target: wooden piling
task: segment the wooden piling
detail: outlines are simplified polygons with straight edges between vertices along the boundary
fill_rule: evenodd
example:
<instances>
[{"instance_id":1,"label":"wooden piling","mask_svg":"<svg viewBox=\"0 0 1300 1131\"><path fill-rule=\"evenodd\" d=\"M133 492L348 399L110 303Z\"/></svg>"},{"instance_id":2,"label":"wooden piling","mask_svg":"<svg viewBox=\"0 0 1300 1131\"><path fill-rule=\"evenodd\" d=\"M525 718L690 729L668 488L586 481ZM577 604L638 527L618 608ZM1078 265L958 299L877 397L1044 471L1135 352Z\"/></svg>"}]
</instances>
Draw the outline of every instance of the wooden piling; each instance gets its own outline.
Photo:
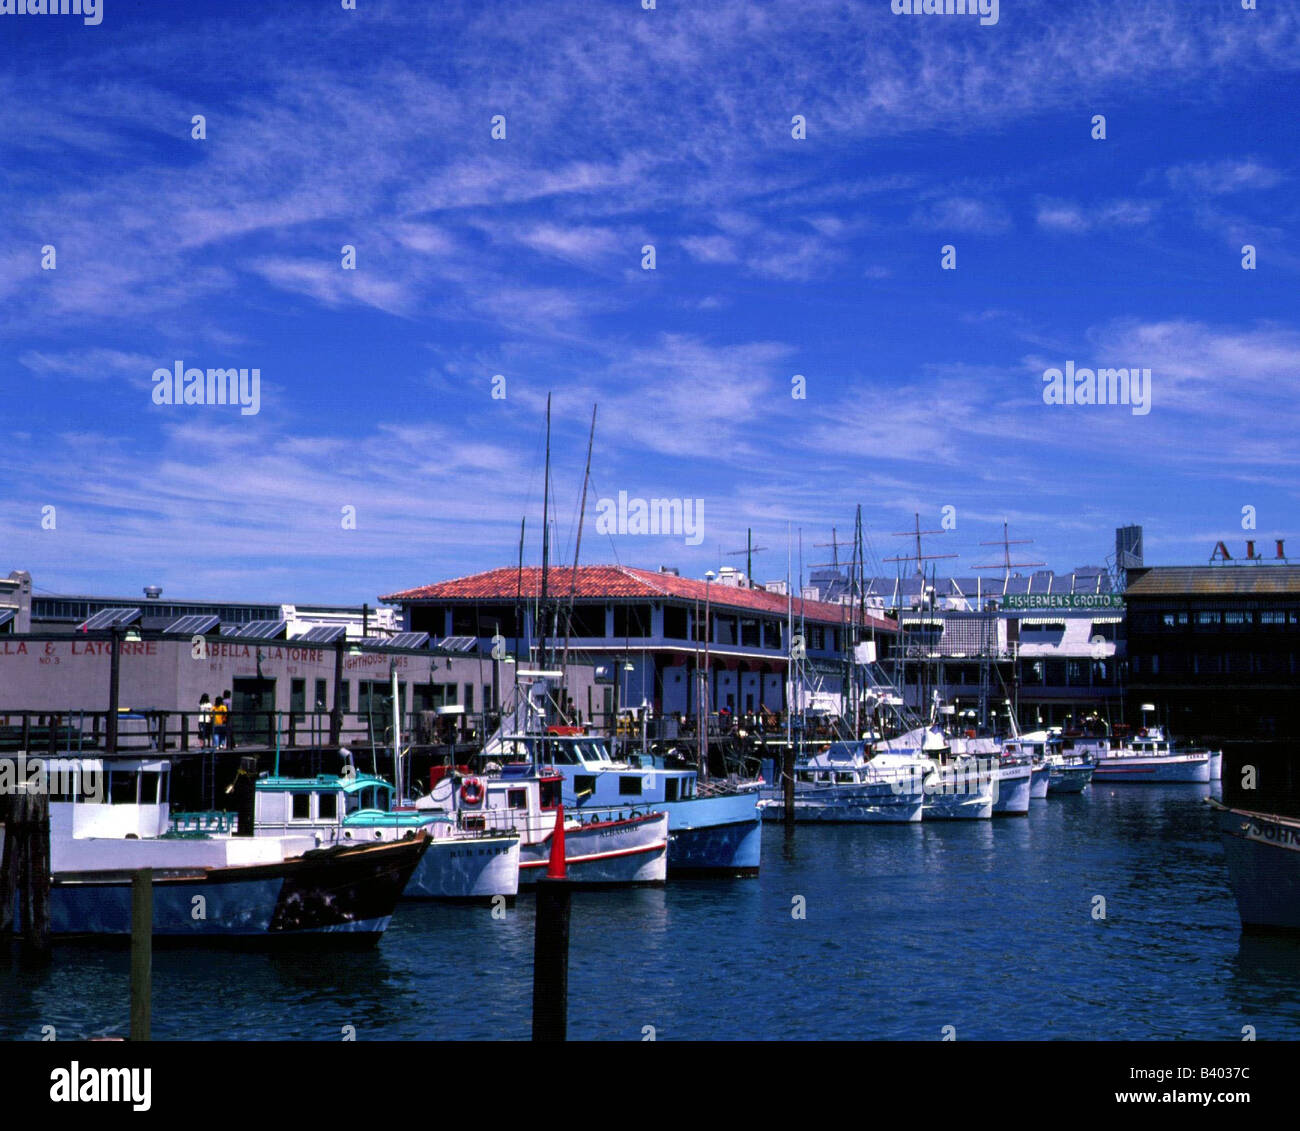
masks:
<instances>
[{"instance_id":1,"label":"wooden piling","mask_svg":"<svg viewBox=\"0 0 1300 1131\"><path fill-rule=\"evenodd\" d=\"M540 878L537 885L536 900L532 1041L561 1042L567 1040L567 992L571 899L571 882L567 879L562 805L557 810L556 828L552 838L550 860L546 876Z\"/></svg>"},{"instance_id":2,"label":"wooden piling","mask_svg":"<svg viewBox=\"0 0 1300 1131\"><path fill-rule=\"evenodd\" d=\"M795 754L793 744L787 743L784 749L782 757L782 778L783 792L784 822L787 829L792 831L795 824Z\"/></svg>"},{"instance_id":3,"label":"wooden piling","mask_svg":"<svg viewBox=\"0 0 1300 1131\"><path fill-rule=\"evenodd\" d=\"M21 936L21 956L28 961L46 961L50 953L50 854L48 793L30 788L21 788L11 799L11 818L6 827L6 856L12 850L16 858L16 872L13 876L14 886L18 894L19 929Z\"/></svg>"},{"instance_id":4,"label":"wooden piling","mask_svg":"<svg viewBox=\"0 0 1300 1131\"><path fill-rule=\"evenodd\" d=\"M13 929L13 917L14 903L17 891L17 872L16 839L13 833L13 796L0 794L0 820L5 830L3 850L0 854L0 939L7 949Z\"/></svg>"},{"instance_id":5,"label":"wooden piling","mask_svg":"<svg viewBox=\"0 0 1300 1131\"><path fill-rule=\"evenodd\" d=\"M133 874L132 897L130 1003L130 1039L134 1041L150 1041L151 1021L151 953L153 926L153 902L152 869L140 869Z\"/></svg>"}]
</instances>

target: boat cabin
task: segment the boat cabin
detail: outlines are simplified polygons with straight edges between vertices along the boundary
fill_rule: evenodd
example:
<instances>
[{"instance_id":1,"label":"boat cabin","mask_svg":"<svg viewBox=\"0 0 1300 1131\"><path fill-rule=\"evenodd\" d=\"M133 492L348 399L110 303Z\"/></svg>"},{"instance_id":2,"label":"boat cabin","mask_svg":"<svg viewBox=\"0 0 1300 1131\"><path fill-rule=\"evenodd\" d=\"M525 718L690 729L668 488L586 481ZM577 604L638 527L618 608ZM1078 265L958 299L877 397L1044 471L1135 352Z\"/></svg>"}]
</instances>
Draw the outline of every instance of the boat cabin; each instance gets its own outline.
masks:
<instances>
[{"instance_id":1,"label":"boat cabin","mask_svg":"<svg viewBox=\"0 0 1300 1131\"><path fill-rule=\"evenodd\" d=\"M667 769L652 757L632 755L625 761L614 761L603 739L590 735L518 735L502 738L500 756L514 760L506 763L503 774L514 765L552 768L563 780L565 805L612 807L691 800L697 796L697 772L692 769Z\"/></svg>"}]
</instances>

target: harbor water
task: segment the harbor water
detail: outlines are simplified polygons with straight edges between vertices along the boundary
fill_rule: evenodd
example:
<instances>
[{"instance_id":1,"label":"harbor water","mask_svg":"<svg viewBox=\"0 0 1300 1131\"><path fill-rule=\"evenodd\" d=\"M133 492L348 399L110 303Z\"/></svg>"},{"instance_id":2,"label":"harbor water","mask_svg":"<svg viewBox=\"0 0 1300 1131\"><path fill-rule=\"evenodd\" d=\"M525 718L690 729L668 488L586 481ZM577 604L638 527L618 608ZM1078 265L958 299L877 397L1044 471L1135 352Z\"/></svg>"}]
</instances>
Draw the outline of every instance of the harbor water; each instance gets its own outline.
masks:
<instances>
[{"instance_id":1,"label":"harbor water","mask_svg":"<svg viewBox=\"0 0 1300 1131\"><path fill-rule=\"evenodd\" d=\"M574 1039L943 1039L955 1039L1240 1040L1246 1025L1262 1040L1300 1039L1300 939L1242 937L1206 786L1093 786L1085 794L1034 801L1028 818L895 826L800 826L789 839L780 825L765 826L762 871L758 879L676 882L660 888L575 893L573 904L568 1035ZM305 1040L528 1039L531 1007L532 899L525 894L498 919L489 908L402 904L387 935L373 952L315 955L157 949L154 955L154 1039ZM100 946L60 944L48 969L0 965L0 1039L73 1038L125 1033L128 1007L128 954Z\"/></svg>"}]
</instances>

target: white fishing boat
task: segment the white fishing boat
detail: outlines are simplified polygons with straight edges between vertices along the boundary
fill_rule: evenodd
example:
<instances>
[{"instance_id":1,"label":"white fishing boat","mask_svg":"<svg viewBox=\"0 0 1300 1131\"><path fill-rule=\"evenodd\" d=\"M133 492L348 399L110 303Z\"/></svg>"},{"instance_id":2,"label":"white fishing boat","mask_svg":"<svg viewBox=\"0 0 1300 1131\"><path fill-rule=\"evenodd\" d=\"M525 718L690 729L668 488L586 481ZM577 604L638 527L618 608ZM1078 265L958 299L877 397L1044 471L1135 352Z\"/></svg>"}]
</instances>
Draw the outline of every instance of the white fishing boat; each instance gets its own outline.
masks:
<instances>
[{"instance_id":1,"label":"white fishing boat","mask_svg":"<svg viewBox=\"0 0 1300 1131\"><path fill-rule=\"evenodd\" d=\"M863 823L909 823L921 820L925 798L924 780L933 770L920 759L902 758L895 761L872 759L869 743L840 741L832 743L794 763L794 819L798 822ZM783 819L785 814L784 792L779 784L762 789L759 803L765 819Z\"/></svg>"},{"instance_id":2,"label":"white fishing boat","mask_svg":"<svg viewBox=\"0 0 1300 1131\"><path fill-rule=\"evenodd\" d=\"M565 779L553 766L534 769L529 763L509 763L480 774L436 768L431 773L430 792L415 801L416 812L453 815L461 828L481 834L512 832L519 837L519 884L526 887L536 882L547 866ZM567 813L564 821L566 871L571 882L596 886L664 884L667 876L669 836L668 813L660 811L641 812L634 804L629 806L584 808L581 815Z\"/></svg>"},{"instance_id":3,"label":"white fishing boat","mask_svg":"<svg viewBox=\"0 0 1300 1131\"><path fill-rule=\"evenodd\" d=\"M892 738L874 743L872 763L884 770L908 772L918 778L924 793L922 820L949 820L988 819L993 816L998 797L998 771L995 760L981 764L976 758L967 756L953 757L947 737L937 727L921 727Z\"/></svg>"},{"instance_id":4,"label":"white fishing boat","mask_svg":"<svg viewBox=\"0 0 1300 1131\"><path fill-rule=\"evenodd\" d=\"M171 760L160 756L107 756L61 758L50 794L50 933L56 937L130 934L133 874L145 868L153 871L153 934L170 940L256 943L374 943L387 927L397 900L430 842L423 834L397 844L361 844L319 849L311 836L262 837L174 833L170 827Z\"/></svg>"}]
</instances>

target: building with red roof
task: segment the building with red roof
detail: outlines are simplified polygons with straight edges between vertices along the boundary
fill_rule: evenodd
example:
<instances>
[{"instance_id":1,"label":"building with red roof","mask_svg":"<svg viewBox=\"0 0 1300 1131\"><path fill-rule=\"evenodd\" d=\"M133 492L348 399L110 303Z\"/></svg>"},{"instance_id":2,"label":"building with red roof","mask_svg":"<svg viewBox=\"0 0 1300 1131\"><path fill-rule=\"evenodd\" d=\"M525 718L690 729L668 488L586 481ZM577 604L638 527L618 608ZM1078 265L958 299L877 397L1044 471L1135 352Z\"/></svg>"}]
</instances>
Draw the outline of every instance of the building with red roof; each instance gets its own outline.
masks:
<instances>
[{"instance_id":1,"label":"building with red roof","mask_svg":"<svg viewBox=\"0 0 1300 1131\"><path fill-rule=\"evenodd\" d=\"M621 704L651 707L656 715L693 715L706 668L710 709L743 713L785 710L790 648L801 635L810 676L827 694L838 695L844 684L856 610L849 606L787 597L785 593L749 586L737 572L728 570L717 580L688 579L668 570L652 571L617 564L551 568L546 575L546 602L540 567L505 567L385 595L379 599L400 609L407 631L426 631L438 637L472 637L481 651L504 653L521 662L538 662L544 629L551 662L564 647L597 663L597 685L588 693L593 702L574 704L589 719L606 716ZM858 615L857 640L890 640L896 632L895 622L869 610Z\"/></svg>"}]
</instances>

